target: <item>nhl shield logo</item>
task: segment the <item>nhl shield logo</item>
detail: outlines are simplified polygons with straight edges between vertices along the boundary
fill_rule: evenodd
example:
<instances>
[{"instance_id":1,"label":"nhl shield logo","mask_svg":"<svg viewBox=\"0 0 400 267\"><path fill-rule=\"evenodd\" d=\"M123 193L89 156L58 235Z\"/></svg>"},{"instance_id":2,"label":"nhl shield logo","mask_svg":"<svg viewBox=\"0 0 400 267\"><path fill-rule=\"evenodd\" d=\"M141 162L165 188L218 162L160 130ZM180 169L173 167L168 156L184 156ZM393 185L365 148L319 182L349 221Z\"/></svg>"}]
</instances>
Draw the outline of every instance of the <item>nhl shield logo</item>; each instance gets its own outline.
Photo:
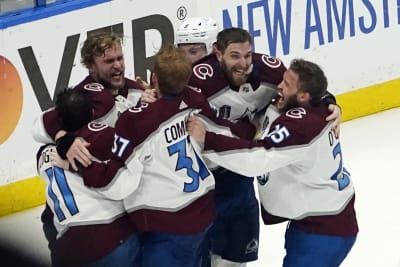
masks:
<instances>
[{"instance_id":1,"label":"nhl shield logo","mask_svg":"<svg viewBox=\"0 0 400 267\"><path fill-rule=\"evenodd\" d=\"M260 175L256 177L259 184L263 186L264 185L268 182L269 178L269 173L261 175Z\"/></svg>"}]
</instances>

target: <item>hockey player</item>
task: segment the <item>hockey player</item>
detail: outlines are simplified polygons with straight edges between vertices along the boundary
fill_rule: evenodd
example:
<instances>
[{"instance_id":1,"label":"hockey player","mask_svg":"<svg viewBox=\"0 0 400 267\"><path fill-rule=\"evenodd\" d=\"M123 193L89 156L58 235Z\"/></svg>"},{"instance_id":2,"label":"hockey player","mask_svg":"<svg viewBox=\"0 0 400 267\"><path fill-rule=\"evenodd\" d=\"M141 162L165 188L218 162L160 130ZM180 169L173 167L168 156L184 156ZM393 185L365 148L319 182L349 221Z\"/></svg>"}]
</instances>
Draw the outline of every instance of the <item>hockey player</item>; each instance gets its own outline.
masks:
<instances>
[{"instance_id":1,"label":"hockey player","mask_svg":"<svg viewBox=\"0 0 400 267\"><path fill-rule=\"evenodd\" d=\"M251 49L252 40L250 34L245 30L237 28L224 29L218 34L215 53L207 56L196 62L193 68L193 74L189 82L191 86L201 88L203 94L207 97L210 104L218 110L219 117L235 121L243 119L249 121L256 112L262 110L265 106L262 99L270 98L276 93L276 87L286 69L282 62L275 58L264 55L252 53ZM259 209L253 186L253 180L222 168L217 168L212 171L216 179L216 199L217 217L210 232L211 254L211 266L245 266L246 262L258 259L259 232Z\"/></svg>"},{"instance_id":2,"label":"hockey player","mask_svg":"<svg viewBox=\"0 0 400 267\"><path fill-rule=\"evenodd\" d=\"M54 215L53 222L57 232L56 240L52 244L52 266L56 267L87 266L118 266L122 267L129 266L135 266L134 264L140 248L134 225L130 221L125 211L122 201L116 201L108 199L106 194L91 189L85 186L81 178L74 172L62 169L54 165L51 160L56 149L53 144L42 146L37 155L38 173L46 181L46 202ZM84 90L74 90L70 89L60 93L57 98L55 110L63 124L64 129L81 137L92 144L88 149L97 160L108 160L111 155L110 151L114 138L114 129L99 123L91 123L93 115L93 107L89 94Z\"/></svg>"},{"instance_id":3,"label":"hockey player","mask_svg":"<svg viewBox=\"0 0 400 267\"><path fill-rule=\"evenodd\" d=\"M177 46L184 51L186 55L190 60L193 63L209 54L213 53L214 49L214 45L218 32L218 27L216 22L214 19L207 17L192 17L194 18L189 18L183 22L177 30L175 36L175 42Z\"/></svg>"},{"instance_id":4,"label":"hockey player","mask_svg":"<svg viewBox=\"0 0 400 267\"><path fill-rule=\"evenodd\" d=\"M191 137L204 144L204 156L217 164L242 175L257 176L260 200L262 205L262 214L265 225L289 220L285 243L286 255L283 262L283 267L339 266L353 246L358 232L358 227L354 207L355 193L349 172L344 168L342 151L339 139L332 130L332 123L326 121L325 117L329 115L328 108L321 102L321 96L326 95L327 81L325 75L318 65L301 59L295 59L291 64L278 87L279 94L276 106L280 113L277 119L268 120L272 114L267 114L258 142L228 137L205 131L198 119L191 119L187 127ZM269 98L263 98L269 102Z\"/></svg>"}]
</instances>

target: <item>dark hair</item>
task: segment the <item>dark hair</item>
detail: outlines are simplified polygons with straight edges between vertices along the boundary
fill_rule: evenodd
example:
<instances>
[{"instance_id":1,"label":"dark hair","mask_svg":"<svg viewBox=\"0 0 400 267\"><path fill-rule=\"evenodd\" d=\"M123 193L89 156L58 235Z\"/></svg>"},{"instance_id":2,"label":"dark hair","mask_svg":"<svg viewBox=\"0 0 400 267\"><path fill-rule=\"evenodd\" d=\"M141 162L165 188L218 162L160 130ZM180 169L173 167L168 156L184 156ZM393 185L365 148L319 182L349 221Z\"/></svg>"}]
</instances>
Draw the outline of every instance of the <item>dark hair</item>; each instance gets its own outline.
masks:
<instances>
[{"instance_id":1,"label":"dark hair","mask_svg":"<svg viewBox=\"0 0 400 267\"><path fill-rule=\"evenodd\" d=\"M162 94L169 95L175 95L180 93L188 82L190 77L192 73L192 64L183 51L171 44L159 50L155 57L154 67L153 71L157 78L159 88Z\"/></svg>"},{"instance_id":2,"label":"dark hair","mask_svg":"<svg viewBox=\"0 0 400 267\"><path fill-rule=\"evenodd\" d=\"M218 33L217 38L216 45L217 49L223 53L228 46L233 43L244 43L249 42L251 46L252 44L252 38L249 32L246 30L239 28L228 28L223 30Z\"/></svg>"},{"instance_id":3,"label":"dark hair","mask_svg":"<svg viewBox=\"0 0 400 267\"><path fill-rule=\"evenodd\" d=\"M121 37L113 33L109 32L101 32L95 34L89 35L86 40L85 40L81 49L81 62L84 66L88 68L92 64L94 63L94 57L104 55L105 51L115 45L121 45L122 41Z\"/></svg>"},{"instance_id":4,"label":"dark hair","mask_svg":"<svg viewBox=\"0 0 400 267\"><path fill-rule=\"evenodd\" d=\"M289 68L298 75L298 90L309 93L312 99L310 100L311 105L317 105L321 103L321 97L327 93L327 86L328 84L327 79L322 69L316 64L312 62L301 59L294 59L290 64Z\"/></svg>"},{"instance_id":5,"label":"dark hair","mask_svg":"<svg viewBox=\"0 0 400 267\"><path fill-rule=\"evenodd\" d=\"M67 88L60 92L57 96L55 104L55 108L57 111L59 117L63 124L66 131L74 131L82 127L93 119L93 107L91 99L88 94L87 90L83 90Z\"/></svg>"}]
</instances>

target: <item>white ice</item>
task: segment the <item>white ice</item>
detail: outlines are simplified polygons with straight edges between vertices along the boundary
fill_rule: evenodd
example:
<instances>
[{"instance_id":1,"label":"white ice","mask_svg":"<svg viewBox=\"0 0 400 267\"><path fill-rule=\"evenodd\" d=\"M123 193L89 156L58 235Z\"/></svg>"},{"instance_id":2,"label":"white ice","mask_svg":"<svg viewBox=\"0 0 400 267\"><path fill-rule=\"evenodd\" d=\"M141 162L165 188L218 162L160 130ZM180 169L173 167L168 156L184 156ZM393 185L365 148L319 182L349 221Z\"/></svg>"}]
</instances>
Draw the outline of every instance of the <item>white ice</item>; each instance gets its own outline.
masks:
<instances>
[{"instance_id":1,"label":"white ice","mask_svg":"<svg viewBox=\"0 0 400 267\"><path fill-rule=\"evenodd\" d=\"M400 201L400 167L400 139L400 108L393 109L343 123L341 129L342 149L346 168L351 172L356 189L356 209L360 230L357 240L353 248L341 266L346 267L400 267L400 212L398 208ZM42 232L40 220L40 214L44 207L39 207L0 218L0 239L8 246L18 248L29 256L44 264L49 264L49 254L46 241ZM260 247L259 260L248 265L248 267L280 267L284 253L284 236L285 224L270 226L261 225ZM5 266L0 263L3 267L11 267L12 265Z\"/></svg>"}]
</instances>

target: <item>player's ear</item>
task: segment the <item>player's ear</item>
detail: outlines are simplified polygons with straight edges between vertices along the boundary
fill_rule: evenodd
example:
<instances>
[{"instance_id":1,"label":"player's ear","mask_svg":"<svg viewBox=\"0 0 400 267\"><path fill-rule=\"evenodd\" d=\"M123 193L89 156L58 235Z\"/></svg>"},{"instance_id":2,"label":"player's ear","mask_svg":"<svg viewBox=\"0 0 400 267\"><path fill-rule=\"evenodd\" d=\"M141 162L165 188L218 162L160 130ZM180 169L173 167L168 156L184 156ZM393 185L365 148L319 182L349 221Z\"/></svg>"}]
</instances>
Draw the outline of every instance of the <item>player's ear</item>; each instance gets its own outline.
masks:
<instances>
[{"instance_id":1,"label":"player's ear","mask_svg":"<svg viewBox=\"0 0 400 267\"><path fill-rule=\"evenodd\" d=\"M216 46L215 44L214 48L214 52L219 62L220 61L221 63L222 57L222 53Z\"/></svg>"},{"instance_id":2,"label":"player's ear","mask_svg":"<svg viewBox=\"0 0 400 267\"><path fill-rule=\"evenodd\" d=\"M87 68L90 74L92 74L96 72L96 65L93 63L91 63L91 64L87 66Z\"/></svg>"},{"instance_id":3,"label":"player's ear","mask_svg":"<svg viewBox=\"0 0 400 267\"><path fill-rule=\"evenodd\" d=\"M309 92L307 92L299 90L297 94L297 100L301 103L306 103L311 101L311 96Z\"/></svg>"}]
</instances>

